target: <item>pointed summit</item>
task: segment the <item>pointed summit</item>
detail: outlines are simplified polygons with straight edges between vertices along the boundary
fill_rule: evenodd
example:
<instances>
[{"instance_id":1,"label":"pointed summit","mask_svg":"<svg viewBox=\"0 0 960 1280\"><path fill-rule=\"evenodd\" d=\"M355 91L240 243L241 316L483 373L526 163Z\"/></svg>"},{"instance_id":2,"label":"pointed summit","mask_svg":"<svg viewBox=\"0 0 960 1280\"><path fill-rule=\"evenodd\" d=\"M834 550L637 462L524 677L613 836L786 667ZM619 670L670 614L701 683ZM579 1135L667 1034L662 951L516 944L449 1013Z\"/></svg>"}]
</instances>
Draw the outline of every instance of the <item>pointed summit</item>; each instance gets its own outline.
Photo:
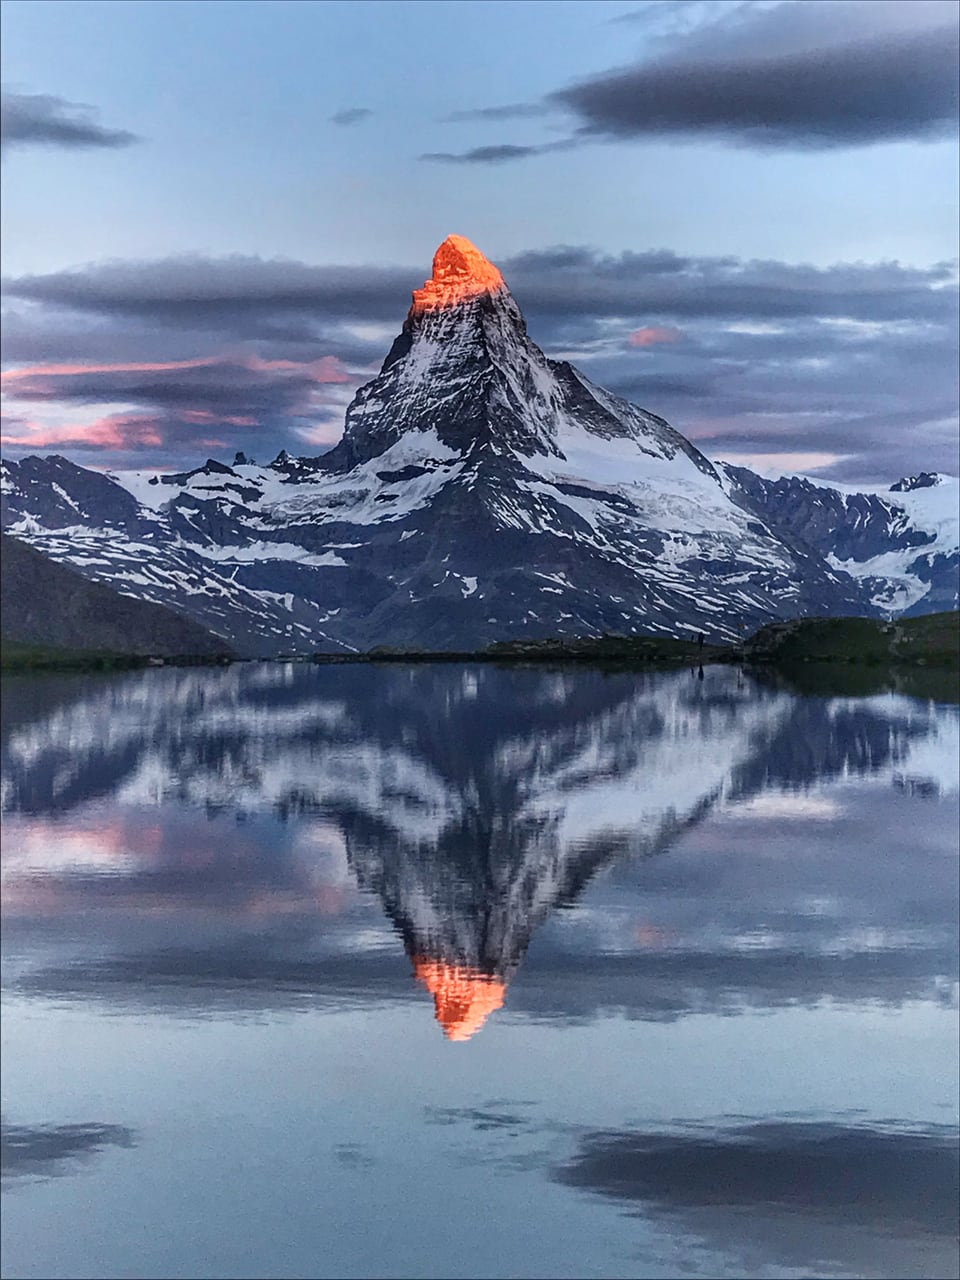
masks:
<instances>
[{"instance_id":1,"label":"pointed summit","mask_svg":"<svg viewBox=\"0 0 960 1280\"><path fill-rule=\"evenodd\" d=\"M506 287L501 273L470 240L458 235L450 235L437 249L433 259L432 276L421 289L413 291L412 315L457 305L476 297L496 294Z\"/></svg>"},{"instance_id":2,"label":"pointed summit","mask_svg":"<svg viewBox=\"0 0 960 1280\"><path fill-rule=\"evenodd\" d=\"M524 318L500 271L468 239L453 234L440 245L433 258L433 275L413 296L413 305L376 378L359 389L347 411L343 439L324 457L324 470L343 473L390 450L404 437L407 449L426 448L431 471L437 463L436 447L488 464L497 456L500 473L488 493L502 492L505 472L521 459L538 455L563 459L560 436L623 440L666 462L681 450L718 486L719 482L709 463L666 423L595 388L565 362L551 361L528 336Z\"/></svg>"}]
</instances>

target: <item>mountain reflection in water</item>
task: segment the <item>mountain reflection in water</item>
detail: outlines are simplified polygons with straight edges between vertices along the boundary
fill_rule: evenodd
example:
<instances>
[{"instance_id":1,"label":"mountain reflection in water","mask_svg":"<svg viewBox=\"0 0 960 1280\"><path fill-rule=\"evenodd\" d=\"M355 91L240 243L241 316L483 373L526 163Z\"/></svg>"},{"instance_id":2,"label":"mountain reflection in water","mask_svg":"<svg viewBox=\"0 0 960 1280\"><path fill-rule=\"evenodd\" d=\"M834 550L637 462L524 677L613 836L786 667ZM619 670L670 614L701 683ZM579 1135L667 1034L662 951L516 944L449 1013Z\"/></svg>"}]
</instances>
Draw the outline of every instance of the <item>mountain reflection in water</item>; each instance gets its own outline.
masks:
<instances>
[{"instance_id":1,"label":"mountain reflection in water","mask_svg":"<svg viewBox=\"0 0 960 1280\"><path fill-rule=\"evenodd\" d=\"M427 1280L752 1278L957 1276L957 706L934 699L831 689L805 697L725 667L657 674L491 666L238 664L225 669L3 679L3 1201L2 1274L29 1280L187 1276Z\"/></svg>"},{"instance_id":2,"label":"mountain reflection in water","mask_svg":"<svg viewBox=\"0 0 960 1280\"><path fill-rule=\"evenodd\" d=\"M499 1009L534 936L558 908L570 907L600 870L658 856L712 811L817 817L823 783L850 777L886 779L885 788L936 797L955 760L957 709L893 696L853 699L799 698L723 668L663 675L436 666L333 667L238 665L222 671L168 670L109 677L10 680L3 700L4 806L14 834L4 858L4 906L21 956L31 958L30 937L45 939L19 978L21 987L102 998L196 996L252 1004L306 994L353 999L392 999L411 995L364 909L375 896L406 949L416 981L433 996L437 1019L449 1040L466 1041ZM554 984L524 993L514 1007L547 1016L602 982L609 997L654 1018L734 997L771 1004L800 997L795 959L804 952L808 998L849 993L896 1000L917 994L954 971L949 913L932 922L937 964L920 955L886 890L851 926L843 904L816 912L785 901L783 876L750 884L777 928L751 937L728 897L717 901L695 883L675 898L672 921L634 921L629 947L621 939L594 949L576 974L554 965ZM853 927L875 930L882 943L851 942ZM903 911L924 914L932 905L913 893ZM67 922L51 948L51 921Z\"/></svg>"}]
</instances>

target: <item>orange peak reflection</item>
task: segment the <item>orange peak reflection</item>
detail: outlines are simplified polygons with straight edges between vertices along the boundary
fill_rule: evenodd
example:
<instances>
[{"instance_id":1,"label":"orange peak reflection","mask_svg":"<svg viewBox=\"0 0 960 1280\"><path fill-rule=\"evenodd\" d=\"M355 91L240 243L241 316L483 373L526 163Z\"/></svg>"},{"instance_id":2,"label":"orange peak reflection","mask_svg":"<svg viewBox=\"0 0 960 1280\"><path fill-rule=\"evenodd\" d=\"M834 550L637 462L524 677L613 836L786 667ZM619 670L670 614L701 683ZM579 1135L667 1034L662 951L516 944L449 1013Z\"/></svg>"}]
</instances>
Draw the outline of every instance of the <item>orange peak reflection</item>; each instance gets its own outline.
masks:
<instances>
[{"instance_id":1,"label":"orange peak reflection","mask_svg":"<svg viewBox=\"0 0 960 1280\"><path fill-rule=\"evenodd\" d=\"M453 306L476 297L495 293L504 288L505 283L499 270L465 237L451 234L438 248L433 258L432 275L422 288L413 292L412 315Z\"/></svg>"},{"instance_id":2,"label":"orange peak reflection","mask_svg":"<svg viewBox=\"0 0 960 1280\"><path fill-rule=\"evenodd\" d=\"M481 1029L489 1016L503 1005L506 993L506 985L496 977L466 966L455 965L423 957L414 957L414 975L434 997L436 1017L448 1039L452 1041L466 1041Z\"/></svg>"}]
</instances>

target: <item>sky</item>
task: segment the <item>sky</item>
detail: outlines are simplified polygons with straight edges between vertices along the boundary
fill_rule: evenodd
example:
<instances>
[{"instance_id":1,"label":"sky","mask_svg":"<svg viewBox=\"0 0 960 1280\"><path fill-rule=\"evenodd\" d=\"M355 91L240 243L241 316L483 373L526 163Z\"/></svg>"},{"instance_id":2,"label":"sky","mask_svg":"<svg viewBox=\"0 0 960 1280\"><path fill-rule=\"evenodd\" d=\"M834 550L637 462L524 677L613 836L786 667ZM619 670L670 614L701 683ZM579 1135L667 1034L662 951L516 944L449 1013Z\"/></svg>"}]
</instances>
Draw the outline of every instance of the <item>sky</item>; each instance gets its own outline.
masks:
<instances>
[{"instance_id":1,"label":"sky","mask_svg":"<svg viewBox=\"0 0 960 1280\"><path fill-rule=\"evenodd\" d=\"M666 418L707 453L773 474L797 470L851 483L885 483L923 470L958 471L958 4L953 0L528 0L162 0L12 0L2 6L3 453L59 452L88 467L152 469L190 466L240 450L264 463L281 451L312 456L337 441L352 394L377 372L442 239L465 234L502 270L538 344L603 386Z\"/></svg>"}]
</instances>

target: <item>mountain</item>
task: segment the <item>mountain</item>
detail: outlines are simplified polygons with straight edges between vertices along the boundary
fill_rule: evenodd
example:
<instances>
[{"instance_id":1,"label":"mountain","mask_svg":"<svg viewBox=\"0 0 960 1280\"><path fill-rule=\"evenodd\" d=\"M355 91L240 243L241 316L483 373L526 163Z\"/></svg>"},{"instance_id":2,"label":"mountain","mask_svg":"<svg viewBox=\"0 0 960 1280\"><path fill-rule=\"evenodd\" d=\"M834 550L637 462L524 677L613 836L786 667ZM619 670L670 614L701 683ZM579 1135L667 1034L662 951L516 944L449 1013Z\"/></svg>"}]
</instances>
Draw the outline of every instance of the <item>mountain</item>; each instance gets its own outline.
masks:
<instances>
[{"instance_id":1,"label":"mountain","mask_svg":"<svg viewBox=\"0 0 960 1280\"><path fill-rule=\"evenodd\" d=\"M731 486L731 496L786 538L800 539L833 566L858 580L870 604L882 614L912 616L960 608L960 488L955 477L929 473L903 478L887 488L869 491L796 476L784 476L774 480L763 479L744 468L717 464Z\"/></svg>"},{"instance_id":2,"label":"mountain","mask_svg":"<svg viewBox=\"0 0 960 1280\"><path fill-rule=\"evenodd\" d=\"M102 584L88 580L74 569L55 563L36 549L7 534L0 535L0 597L3 639L67 649L97 650L166 656L231 654L230 646L193 621L161 605L136 600Z\"/></svg>"},{"instance_id":3,"label":"mountain","mask_svg":"<svg viewBox=\"0 0 960 1280\"><path fill-rule=\"evenodd\" d=\"M774 620L799 616L882 613L881 566L872 564L868 582L836 560L827 531L816 546L796 531L747 479L715 466L665 421L595 386L567 362L549 360L528 337L523 317L498 270L468 240L452 235L437 249L431 279L414 294L412 308L377 377L359 389L347 412L343 440L328 453L312 459L281 456L263 468L238 455L232 467L213 460L185 473L95 475L57 457L3 464L4 525L51 555L122 591L176 607L249 653L366 649L379 644L440 649L472 649L503 639L641 632L732 639Z\"/></svg>"}]
</instances>

